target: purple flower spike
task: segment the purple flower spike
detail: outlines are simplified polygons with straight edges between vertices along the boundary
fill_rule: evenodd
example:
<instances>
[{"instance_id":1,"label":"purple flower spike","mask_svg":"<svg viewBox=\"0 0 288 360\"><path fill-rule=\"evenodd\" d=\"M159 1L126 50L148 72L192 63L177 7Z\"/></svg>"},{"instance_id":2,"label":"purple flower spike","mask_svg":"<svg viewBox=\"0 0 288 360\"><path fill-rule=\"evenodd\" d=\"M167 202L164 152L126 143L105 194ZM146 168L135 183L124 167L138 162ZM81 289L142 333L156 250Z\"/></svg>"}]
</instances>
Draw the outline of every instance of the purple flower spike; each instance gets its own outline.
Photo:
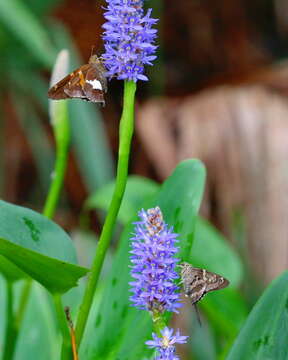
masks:
<instances>
[{"instance_id":1,"label":"purple flower spike","mask_svg":"<svg viewBox=\"0 0 288 360\"><path fill-rule=\"evenodd\" d=\"M173 233L173 228L168 228L168 225L164 223L161 211L159 207L155 207L146 211L143 210L139 212L140 221L135 223L135 233L132 239L132 247L130 259L133 265L131 270L131 274L134 279L130 284L132 287L131 291L134 293L130 298L134 306L140 309L163 312L168 311L177 312L177 308L181 306L179 302L180 294L177 292L178 288L174 283L175 279L178 279L178 275L175 269L178 260L174 257L179 248L175 246L177 234Z\"/></svg>"},{"instance_id":2,"label":"purple flower spike","mask_svg":"<svg viewBox=\"0 0 288 360\"><path fill-rule=\"evenodd\" d=\"M152 65L151 61L157 57L154 54L157 46L153 45L158 32L151 27L159 20L154 19L150 17L152 9L148 9L147 13L144 15L143 4L143 0L107 0L108 5L104 14L106 21L103 25L104 30L103 37L105 49L105 53L102 55L107 71L106 75L111 78L116 77L120 80L132 80L135 82L139 80L147 81L148 79L144 74L144 65Z\"/></svg>"},{"instance_id":3,"label":"purple flower spike","mask_svg":"<svg viewBox=\"0 0 288 360\"><path fill-rule=\"evenodd\" d=\"M150 348L154 348L158 351L159 355L154 359L157 360L179 360L179 357L175 355L175 350L176 352L175 345L176 343L181 344L186 343L187 341L188 336L181 336L178 329L175 335L173 335L173 329L168 329L170 328L166 327L161 331L162 337L158 337L155 333L152 333L153 340L146 341L146 346L147 344Z\"/></svg>"}]
</instances>

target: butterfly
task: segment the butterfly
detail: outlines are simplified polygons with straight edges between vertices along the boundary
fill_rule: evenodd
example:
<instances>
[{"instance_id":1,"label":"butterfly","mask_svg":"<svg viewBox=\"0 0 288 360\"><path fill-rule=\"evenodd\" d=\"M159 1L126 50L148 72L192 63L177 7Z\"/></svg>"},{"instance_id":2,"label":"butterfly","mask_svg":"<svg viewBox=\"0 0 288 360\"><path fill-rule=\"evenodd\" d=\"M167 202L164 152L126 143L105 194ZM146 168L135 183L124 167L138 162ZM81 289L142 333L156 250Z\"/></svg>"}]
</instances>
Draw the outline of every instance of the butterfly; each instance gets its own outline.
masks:
<instances>
[{"instance_id":1,"label":"butterfly","mask_svg":"<svg viewBox=\"0 0 288 360\"><path fill-rule=\"evenodd\" d=\"M103 65L100 60L96 55L92 55L89 60L89 63L81 66L69 74L53 86L52 86L48 92L48 97L54 100L57 100L73 98L79 98L91 102L100 103L105 107L105 102L104 95L107 91L107 80L104 74L106 71Z\"/></svg>"},{"instance_id":2,"label":"butterfly","mask_svg":"<svg viewBox=\"0 0 288 360\"><path fill-rule=\"evenodd\" d=\"M193 267L192 265L186 262L184 262L179 265L181 268L181 278L184 292L185 296L190 298L193 305L202 299L208 292L225 288L229 285L229 281L223 277L215 273L207 271L208 270Z\"/></svg>"}]
</instances>

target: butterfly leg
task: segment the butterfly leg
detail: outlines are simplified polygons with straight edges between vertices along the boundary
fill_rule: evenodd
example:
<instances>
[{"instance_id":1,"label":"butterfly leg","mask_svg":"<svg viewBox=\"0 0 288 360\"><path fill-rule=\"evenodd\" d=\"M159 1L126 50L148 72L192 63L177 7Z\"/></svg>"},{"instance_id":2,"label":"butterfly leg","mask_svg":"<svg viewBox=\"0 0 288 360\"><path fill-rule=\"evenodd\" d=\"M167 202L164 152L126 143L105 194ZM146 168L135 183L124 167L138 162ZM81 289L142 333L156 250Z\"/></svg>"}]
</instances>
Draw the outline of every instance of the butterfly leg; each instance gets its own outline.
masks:
<instances>
[{"instance_id":1,"label":"butterfly leg","mask_svg":"<svg viewBox=\"0 0 288 360\"><path fill-rule=\"evenodd\" d=\"M196 314L197 319L200 326L202 326L200 315L200 314L197 304L195 303L193 304L192 302L192 306L194 306Z\"/></svg>"}]
</instances>

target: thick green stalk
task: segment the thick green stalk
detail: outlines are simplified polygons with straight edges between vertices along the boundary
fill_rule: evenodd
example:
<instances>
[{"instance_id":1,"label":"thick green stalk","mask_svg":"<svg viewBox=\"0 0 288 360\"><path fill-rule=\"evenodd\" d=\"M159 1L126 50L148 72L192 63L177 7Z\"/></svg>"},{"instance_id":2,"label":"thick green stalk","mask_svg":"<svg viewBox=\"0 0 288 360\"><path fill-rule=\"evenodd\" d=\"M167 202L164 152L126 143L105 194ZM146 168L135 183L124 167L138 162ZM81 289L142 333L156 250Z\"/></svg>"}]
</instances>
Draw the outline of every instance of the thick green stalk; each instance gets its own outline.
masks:
<instances>
[{"instance_id":1,"label":"thick green stalk","mask_svg":"<svg viewBox=\"0 0 288 360\"><path fill-rule=\"evenodd\" d=\"M15 350L16 338L17 330L15 325L15 321L13 313L13 295L12 282L11 282L7 280L6 285L7 283L6 300L6 322L5 341L5 345L3 355L3 360L12 360L14 355Z\"/></svg>"},{"instance_id":2,"label":"thick green stalk","mask_svg":"<svg viewBox=\"0 0 288 360\"><path fill-rule=\"evenodd\" d=\"M82 303L80 308L76 326L76 341L79 348L85 328L97 284L105 256L112 237L114 227L126 186L128 171L128 167L131 143L131 141L134 129L134 108L136 85L133 81L124 81L124 91L123 110L120 122L119 137L119 147L117 171L115 187L112 199L97 247L89 279L88 280Z\"/></svg>"}]
</instances>

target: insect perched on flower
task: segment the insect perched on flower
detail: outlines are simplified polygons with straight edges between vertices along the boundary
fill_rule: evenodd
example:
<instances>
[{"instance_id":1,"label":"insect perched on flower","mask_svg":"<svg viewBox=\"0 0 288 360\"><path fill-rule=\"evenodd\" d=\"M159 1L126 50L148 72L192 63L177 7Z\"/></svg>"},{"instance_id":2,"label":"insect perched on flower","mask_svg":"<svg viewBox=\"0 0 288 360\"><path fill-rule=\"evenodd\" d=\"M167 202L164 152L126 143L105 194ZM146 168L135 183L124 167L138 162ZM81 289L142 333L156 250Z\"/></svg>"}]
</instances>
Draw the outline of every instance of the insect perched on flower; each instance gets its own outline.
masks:
<instances>
[{"instance_id":1,"label":"insect perched on flower","mask_svg":"<svg viewBox=\"0 0 288 360\"><path fill-rule=\"evenodd\" d=\"M135 233L132 239L132 246L130 259L132 263L131 270L131 275L135 281L130 283L133 294L130 298L134 306L140 309L151 311L156 311L162 313L165 311L178 312L177 310L181 305L179 300L180 296L177 285L173 282L179 277L176 271L176 266L178 259L174 255L178 252L177 241L177 234L173 233L173 228L168 226L163 220L162 212L158 206L145 211L143 210L139 212L140 221L135 223Z\"/></svg>"},{"instance_id":2,"label":"insect perched on flower","mask_svg":"<svg viewBox=\"0 0 288 360\"><path fill-rule=\"evenodd\" d=\"M229 285L229 281L223 277L215 273L204 270L206 269L194 268L190 263L184 262L179 265L181 268L181 277L183 286L184 294L191 299L192 305L196 304L199 301L205 296L208 292L225 288Z\"/></svg>"},{"instance_id":3,"label":"insect perched on flower","mask_svg":"<svg viewBox=\"0 0 288 360\"><path fill-rule=\"evenodd\" d=\"M106 71L100 59L96 55L92 55L89 60L88 64L83 65L69 74L53 86L51 88L48 92L48 97L54 100L57 100L73 98L79 98L91 102L100 103L104 106L105 105L104 94L107 90L107 80L105 76Z\"/></svg>"}]
</instances>

